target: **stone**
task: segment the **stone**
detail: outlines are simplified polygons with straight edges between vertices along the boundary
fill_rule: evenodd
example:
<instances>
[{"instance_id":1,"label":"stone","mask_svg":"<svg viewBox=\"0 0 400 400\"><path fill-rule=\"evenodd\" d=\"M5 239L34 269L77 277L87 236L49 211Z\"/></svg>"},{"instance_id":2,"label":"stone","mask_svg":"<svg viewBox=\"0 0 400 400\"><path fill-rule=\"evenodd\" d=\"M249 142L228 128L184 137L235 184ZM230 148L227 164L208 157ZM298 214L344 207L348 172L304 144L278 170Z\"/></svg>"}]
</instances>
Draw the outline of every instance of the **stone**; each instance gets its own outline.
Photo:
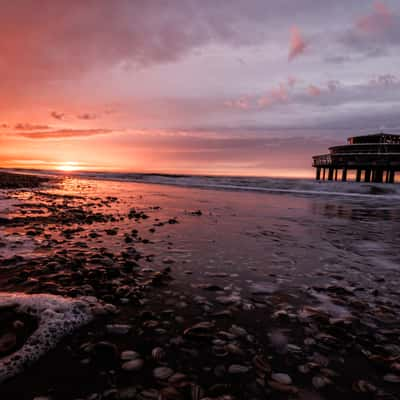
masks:
<instances>
[{"instance_id":1,"label":"stone","mask_svg":"<svg viewBox=\"0 0 400 400\"><path fill-rule=\"evenodd\" d=\"M141 370L143 368L144 362L142 359L138 358L138 359L131 360L124 363L123 363L121 368L125 371L129 372L133 372Z\"/></svg>"},{"instance_id":2,"label":"stone","mask_svg":"<svg viewBox=\"0 0 400 400\"><path fill-rule=\"evenodd\" d=\"M277 382L283 384L288 385L292 384L292 380L290 376L284 373L272 373L271 376L272 379Z\"/></svg>"},{"instance_id":3,"label":"stone","mask_svg":"<svg viewBox=\"0 0 400 400\"><path fill-rule=\"evenodd\" d=\"M247 373L250 369L250 368L243 365L237 364L231 364L228 369L228 373L231 374L237 375L238 374L243 374Z\"/></svg>"},{"instance_id":4,"label":"stone","mask_svg":"<svg viewBox=\"0 0 400 400\"><path fill-rule=\"evenodd\" d=\"M174 371L171 369L167 367L156 367L153 372L153 376L157 379L162 380L166 380L173 375Z\"/></svg>"}]
</instances>

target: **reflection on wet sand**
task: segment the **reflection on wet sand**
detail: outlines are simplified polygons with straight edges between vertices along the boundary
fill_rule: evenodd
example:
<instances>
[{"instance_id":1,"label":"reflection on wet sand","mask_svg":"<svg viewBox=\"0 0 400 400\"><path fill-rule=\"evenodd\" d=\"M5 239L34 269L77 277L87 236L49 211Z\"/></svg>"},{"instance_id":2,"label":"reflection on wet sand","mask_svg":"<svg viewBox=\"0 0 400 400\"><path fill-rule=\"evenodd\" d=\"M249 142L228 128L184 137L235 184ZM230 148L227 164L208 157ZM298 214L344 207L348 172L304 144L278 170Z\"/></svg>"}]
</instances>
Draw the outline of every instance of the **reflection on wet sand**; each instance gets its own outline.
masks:
<instances>
[{"instance_id":1,"label":"reflection on wet sand","mask_svg":"<svg viewBox=\"0 0 400 400\"><path fill-rule=\"evenodd\" d=\"M398 392L398 331L400 277L398 247L399 209L390 207L381 199L350 199L205 190L141 184L67 179L54 186L32 191L8 192L12 199L1 213L2 229L0 239L0 284L3 291L49 294L71 298L89 297L102 303L92 323L77 330L26 372L0 386L0 392L10 398L32 399L32 394L63 399L76 398L95 399L273 399L298 398L303 399L370 398L395 399ZM0 331L0 336L16 332L11 323L8 332Z\"/></svg>"}]
</instances>

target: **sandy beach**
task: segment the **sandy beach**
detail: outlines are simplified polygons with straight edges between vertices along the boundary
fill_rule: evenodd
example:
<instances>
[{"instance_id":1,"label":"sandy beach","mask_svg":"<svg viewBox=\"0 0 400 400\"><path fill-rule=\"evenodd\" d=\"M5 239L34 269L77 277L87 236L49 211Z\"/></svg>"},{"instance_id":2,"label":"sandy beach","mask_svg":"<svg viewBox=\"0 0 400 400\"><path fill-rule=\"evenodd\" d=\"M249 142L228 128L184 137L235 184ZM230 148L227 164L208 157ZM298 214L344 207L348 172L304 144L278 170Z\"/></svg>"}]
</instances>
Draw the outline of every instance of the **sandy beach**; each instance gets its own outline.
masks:
<instances>
[{"instance_id":1,"label":"sandy beach","mask_svg":"<svg viewBox=\"0 0 400 400\"><path fill-rule=\"evenodd\" d=\"M0 176L0 212L0 396L5 399L87 399L221 399L398 399L400 377L399 316L400 308L399 204L379 196L362 197L250 192L179 187L164 185L68 178L43 181L39 178Z\"/></svg>"}]
</instances>

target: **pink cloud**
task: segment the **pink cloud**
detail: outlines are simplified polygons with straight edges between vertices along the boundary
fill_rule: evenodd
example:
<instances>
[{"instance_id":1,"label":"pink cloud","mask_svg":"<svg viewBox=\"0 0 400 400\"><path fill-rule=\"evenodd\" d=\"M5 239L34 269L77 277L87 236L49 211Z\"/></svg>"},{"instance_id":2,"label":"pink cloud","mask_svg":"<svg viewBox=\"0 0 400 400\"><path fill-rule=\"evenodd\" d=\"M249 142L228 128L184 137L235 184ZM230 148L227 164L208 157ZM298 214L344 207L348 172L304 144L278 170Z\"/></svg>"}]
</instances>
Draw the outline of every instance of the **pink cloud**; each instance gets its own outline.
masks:
<instances>
[{"instance_id":1,"label":"pink cloud","mask_svg":"<svg viewBox=\"0 0 400 400\"><path fill-rule=\"evenodd\" d=\"M304 52L307 46L307 44L298 28L295 26L293 26L291 32L290 46L288 58L289 60L290 61Z\"/></svg>"},{"instance_id":2,"label":"pink cloud","mask_svg":"<svg viewBox=\"0 0 400 400\"><path fill-rule=\"evenodd\" d=\"M268 107L273 104L273 102L269 96L263 96L258 99L257 104L260 106L258 107L264 108Z\"/></svg>"},{"instance_id":3,"label":"pink cloud","mask_svg":"<svg viewBox=\"0 0 400 400\"><path fill-rule=\"evenodd\" d=\"M308 93L312 96L317 96L321 95L321 89L316 86L311 84L312 85L309 85L308 89Z\"/></svg>"},{"instance_id":4,"label":"pink cloud","mask_svg":"<svg viewBox=\"0 0 400 400\"><path fill-rule=\"evenodd\" d=\"M288 100L288 92L284 84L282 83L281 83L278 88L272 90L270 94L272 98L276 101L284 102Z\"/></svg>"},{"instance_id":5,"label":"pink cloud","mask_svg":"<svg viewBox=\"0 0 400 400\"><path fill-rule=\"evenodd\" d=\"M374 33L381 32L388 28L392 24L393 14L385 4L377 0L374 4L372 13L368 15L362 17L358 19L356 23L356 27L361 31L365 33Z\"/></svg>"},{"instance_id":6,"label":"pink cloud","mask_svg":"<svg viewBox=\"0 0 400 400\"><path fill-rule=\"evenodd\" d=\"M291 89L292 88L296 85L298 81L297 78L290 76L288 79L288 85Z\"/></svg>"},{"instance_id":7,"label":"pink cloud","mask_svg":"<svg viewBox=\"0 0 400 400\"><path fill-rule=\"evenodd\" d=\"M242 110L246 110L250 108L251 106L249 98L246 96L244 96L236 100L230 100L225 102L225 105L231 108L241 109Z\"/></svg>"}]
</instances>

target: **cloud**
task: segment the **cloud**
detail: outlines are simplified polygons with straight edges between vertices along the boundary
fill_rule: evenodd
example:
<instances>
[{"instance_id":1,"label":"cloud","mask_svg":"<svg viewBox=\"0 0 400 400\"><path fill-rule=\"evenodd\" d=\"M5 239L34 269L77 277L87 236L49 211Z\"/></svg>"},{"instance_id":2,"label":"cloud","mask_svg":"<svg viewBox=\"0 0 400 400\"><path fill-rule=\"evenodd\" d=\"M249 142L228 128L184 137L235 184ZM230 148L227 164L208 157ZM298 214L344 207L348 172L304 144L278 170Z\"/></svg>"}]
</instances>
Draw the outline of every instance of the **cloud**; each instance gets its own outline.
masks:
<instances>
[{"instance_id":1,"label":"cloud","mask_svg":"<svg viewBox=\"0 0 400 400\"><path fill-rule=\"evenodd\" d=\"M308 93L312 96L320 96L321 94L321 90L320 88L316 86L311 84L312 85L309 85L307 89Z\"/></svg>"},{"instance_id":2,"label":"cloud","mask_svg":"<svg viewBox=\"0 0 400 400\"><path fill-rule=\"evenodd\" d=\"M395 75L391 74L382 74L384 75L380 75L375 78L371 80L370 79L370 84L373 85L377 85L389 87L387 86L393 86L399 82L399 80Z\"/></svg>"},{"instance_id":3,"label":"cloud","mask_svg":"<svg viewBox=\"0 0 400 400\"><path fill-rule=\"evenodd\" d=\"M92 120L97 118L97 115L95 114L88 113L85 113L77 115L78 120L79 119L86 120Z\"/></svg>"},{"instance_id":4,"label":"cloud","mask_svg":"<svg viewBox=\"0 0 400 400\"><path fill-rule=\"evenodd\" d=\"M65 116L65 114L61 112L53 111L50 114L53 118L59 120L63 120Z\"/></svg>"},{"instance_id":5,"label":"cloud","mask_svg":"<svg viewBox=\"0 0 400 400\"><path fill-rule=\"evenodd\" d=\"M347 61L359 62L380 57L390 56L391 51L399 51L392 48L400 46L400 17L397 11L390 9L382 2L377 1L374 4L372 12L369 14L358 18L350 29L344 30L344 33L339 35L339 43L344 44L347 48L349 54L349 48L353 50Z\"/></svg>"},{"instance_id":6,"label":"cloud","mask_svg":"<svg viewBox=\"0 0 400 400\"><path fill-rule=\"evenodd\" d=\"M329 80L327 83L328 90L332 93L333 92L335 92L340 85L340 81L336 80Z\"/></svg>"},{"instance_id":7,"label":"cloud","mask_svg":"<svg viewBox=\"0 0 400 400\"><path fill-rule=\"evenodd\" d=\"M251 106L251 104L249 98L246 96L242 96L242 97L236 100L229 100L225 102L225 105L231 108L241 109L242 110L246 110L250 108Z\"/></svg>"},{"instance_id":8,"label":"cloud","mask_svg":"<svg viewBox=\"0 0 400 400\"><path fill-rule=\"evenodd\" d=\"M362 32L367 33L378 33L383 31L387 29L393 22L393 14L385 4L379 1L376 1L373 6L373 11L371 14L364 16L360 18L356 21L356 28Z\"/></svg>"},{"instance_id":9,"label":"cloud","mask_svg":"<svg viewBox=\"0 0 400 400\"><path fill-rule=\"evenodd\" d=\"M289 77L288 78L288 85L290 88L294 88L294 86L298 83L298 79L292 76L291 76Z\"/></svg>"},{"instance_id":10,"label":"cloud","mask_svg":"<svg viewBox=\"0 0 400 400\"><path fill-rule=\"evenodd\" d=\"M38 131L32 132L28 131L19 133L18 136L20 136L31 139L65 139L77 137L85 137L97 135L103 135L112 133L113 131L106 129L58 129L60 130L44 131Z\"/></svg>"},{"instance_id":11,"label":"cloud","mask_svg":"<svg viewBox=\"0 0 400 400\"><path fill-rule=\"evenodd\" d=\"M42 130L51 129L51 127L47 125L34 124L28 123L17 123L14 127L14 129L19 130Z\"/></svg>"},{"instance_id":12,"label":"cloud","mask_svg":"<svg viewBox=\"0 0 400 400\"><path fill-rule=\"evenodd\" d=\"M270 90L267 94L260 97L256 102L259 107L263 108L268 107L274 104L287 102L289 98L289 93L285 83L280 83L277 87ZM289 86L291 82L293 87L295 83L295 78L289 78Z\"/></svg>"},{"instance_id":13,"label":"cloud","mask_svg":"<svg viewBox=\"0 0 400 400\"><path fill-rule=\"evenodd\" d=\"M291 30L290 46L288 58L289 60L290 61L297 57L304 52L307 46L307 45L301 33L295 25Z\"/></svg>"}]
</instances>

